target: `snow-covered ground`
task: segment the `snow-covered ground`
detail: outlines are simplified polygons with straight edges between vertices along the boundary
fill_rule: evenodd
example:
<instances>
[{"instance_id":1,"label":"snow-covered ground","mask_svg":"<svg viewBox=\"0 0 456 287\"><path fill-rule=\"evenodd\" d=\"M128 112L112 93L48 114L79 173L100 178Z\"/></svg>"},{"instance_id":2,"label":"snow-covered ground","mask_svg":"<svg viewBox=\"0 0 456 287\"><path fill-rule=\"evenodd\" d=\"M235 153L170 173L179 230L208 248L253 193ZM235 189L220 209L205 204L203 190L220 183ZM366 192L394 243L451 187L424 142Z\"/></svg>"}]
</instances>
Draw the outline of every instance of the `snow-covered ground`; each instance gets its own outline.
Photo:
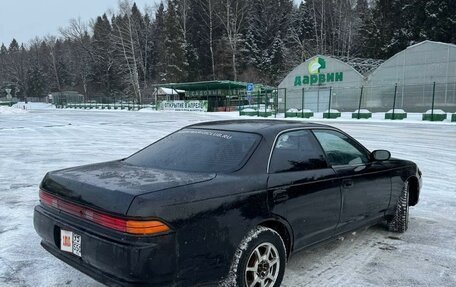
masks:
<instances>
[{"instance_id":1,"label":"snow-covered ground","mask_svg":"<svg viewBox=\"0 0 456 287\"><path fill-rule=\"evenodd\" d=\"M456 186L453 181L456 174L456 123L438 123L411 121L384 121L372 119L368 120L320 120L346 130L370 149L386 148L390 150L393 156L412 160L418 163L424 175L424 186L420 203L411 209L410 228L405 234L388 233L381 225L358 231L336 241L305 250L293 256L287 267L283 286L291 287L302 286L456 286ZM38 185L46 171L124 157L165 135L185 125L201 121L238 118L237 113L198 113L132 112L56 110L32 110L25 113L0 113L0 286L101 286L93 280L56 259L41 248L32 224L33 208L38 202Z\"/></svg>"}]
</instances>

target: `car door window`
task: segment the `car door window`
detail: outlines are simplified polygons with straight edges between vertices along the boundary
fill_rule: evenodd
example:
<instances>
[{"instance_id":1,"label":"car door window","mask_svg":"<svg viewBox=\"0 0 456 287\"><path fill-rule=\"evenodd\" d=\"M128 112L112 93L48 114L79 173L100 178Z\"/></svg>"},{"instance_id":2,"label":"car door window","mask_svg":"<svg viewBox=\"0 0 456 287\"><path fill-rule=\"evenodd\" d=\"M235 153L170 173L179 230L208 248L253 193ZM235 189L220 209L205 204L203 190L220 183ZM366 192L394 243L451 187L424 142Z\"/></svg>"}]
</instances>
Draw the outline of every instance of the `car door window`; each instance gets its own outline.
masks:
<instances>
[{"instance_id":1,"label":"car door window","mask_svg":"<svg viewBox=\"0 0 456 287\"><path fill-rule=\"evenodd\" d=\"M327 130L315 130L314 133L316 137L320 143L326 155L328 162L332 165L358 165L363 164L368 162L368 157L361 147L358 146L355 142L345 135L341 133L335 131Z\"/></svg>"},{"instance_id":2,"label":"car door window","mask_svg":"<svg viewBox=\"0 0 456 287\"><path fill-rule=\"evenodd\" d=\"M276 142L272 155L270 165L270 172L275 173L291 171L298 171L325 168L327 165L324 155L322 151L311 132L307 130L300 130L298 131L293 131L284 133L279 136Z\"/></svg>"}]
</instances>

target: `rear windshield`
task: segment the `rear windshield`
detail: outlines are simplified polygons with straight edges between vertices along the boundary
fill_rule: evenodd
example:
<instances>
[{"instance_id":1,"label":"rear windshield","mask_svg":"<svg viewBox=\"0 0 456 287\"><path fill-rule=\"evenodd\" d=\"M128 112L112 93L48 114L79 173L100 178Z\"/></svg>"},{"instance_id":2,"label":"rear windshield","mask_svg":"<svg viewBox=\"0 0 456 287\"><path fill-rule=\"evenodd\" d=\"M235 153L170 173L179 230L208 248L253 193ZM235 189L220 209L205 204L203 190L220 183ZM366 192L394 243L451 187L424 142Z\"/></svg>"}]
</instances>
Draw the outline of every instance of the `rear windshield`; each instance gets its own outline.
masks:
<instances>
[{"instance_id":1,"label":"rear windshield","mask_svg":"<svg viewBox=\"0 0 456 287\"><path fill-rule=\"evenodd\" d=\"M239 169L244 161L251 153L256 146L261 136L255 134L238 132L196 129L184 129L168 136L149 146L126 159L125 162L135 165L164 169L194 172L225 172Z\"/></svg>"}]
</instances>

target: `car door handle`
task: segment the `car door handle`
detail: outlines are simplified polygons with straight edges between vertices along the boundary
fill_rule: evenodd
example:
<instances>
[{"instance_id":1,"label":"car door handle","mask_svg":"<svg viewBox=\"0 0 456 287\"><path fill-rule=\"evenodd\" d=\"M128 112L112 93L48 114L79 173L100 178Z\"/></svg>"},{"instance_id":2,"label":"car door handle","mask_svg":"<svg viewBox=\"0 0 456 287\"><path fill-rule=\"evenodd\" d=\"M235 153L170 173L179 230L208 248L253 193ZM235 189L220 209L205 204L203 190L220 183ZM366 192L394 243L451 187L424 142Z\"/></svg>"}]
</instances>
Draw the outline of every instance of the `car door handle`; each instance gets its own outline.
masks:
<instances>
[{"instance_id":1,"label":"car door handle","mask_svg":"<svg viewBox=\"0 0 456 287\"><path fill-rule=\"evenodd\" d=\"M288 198L287 190L283 189L278 189L273 191L273 199L275 203L282 202L288 200L289 196Z\"/></svg>"},{"instance_id":2,"label":"car door handle","mask_svg":"<svg viewBox=\"0 0 456 287\"><path fill-rule=\"evenodd\" d=\"M343 180L342 183L343 188L350 188L354 186L354 184L353 180L349 179L347 180Z\"/></svg>"}]
</instances>

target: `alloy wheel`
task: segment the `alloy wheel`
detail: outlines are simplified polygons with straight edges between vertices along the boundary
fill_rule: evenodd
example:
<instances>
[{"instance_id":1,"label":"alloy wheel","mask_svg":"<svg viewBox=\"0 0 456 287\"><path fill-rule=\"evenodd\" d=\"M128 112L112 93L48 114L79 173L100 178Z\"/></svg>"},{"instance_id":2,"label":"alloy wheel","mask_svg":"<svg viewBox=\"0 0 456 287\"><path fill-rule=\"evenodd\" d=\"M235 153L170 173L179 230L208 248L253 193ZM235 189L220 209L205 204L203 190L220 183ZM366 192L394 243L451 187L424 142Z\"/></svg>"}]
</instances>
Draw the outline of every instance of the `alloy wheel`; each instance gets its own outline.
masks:
<instances>
[{"instance_id":1,"label":"alloy wheel","mask_svg":"<svg viewBox=\"0 0 456 287\"><path fill-rule=\"evenodd\" d=\"M279 254L277 248L273 244L269 243L262 243L255 248L251 254L250 254L245 273L245 277L246 287L273 287L279 275L280 265L280 259Z\"/></svg>"}]
</instances>

